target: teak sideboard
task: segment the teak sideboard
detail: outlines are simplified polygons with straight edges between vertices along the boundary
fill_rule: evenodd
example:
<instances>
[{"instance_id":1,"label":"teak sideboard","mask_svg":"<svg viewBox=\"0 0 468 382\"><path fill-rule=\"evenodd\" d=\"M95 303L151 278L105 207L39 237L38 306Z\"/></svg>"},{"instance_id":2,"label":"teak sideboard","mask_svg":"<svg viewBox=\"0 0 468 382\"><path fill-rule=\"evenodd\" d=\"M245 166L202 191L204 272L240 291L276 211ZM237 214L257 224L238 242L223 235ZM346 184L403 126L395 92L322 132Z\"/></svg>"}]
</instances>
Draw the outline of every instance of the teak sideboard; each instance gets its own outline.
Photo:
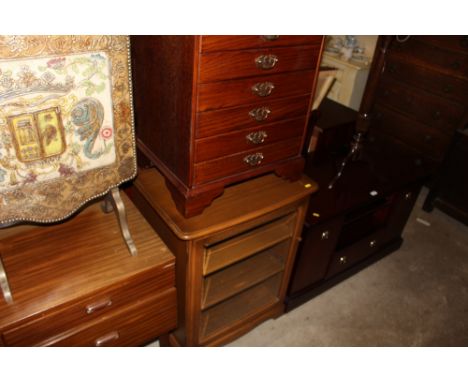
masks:
<instances>
[{"instance_id":1,"label":"teak sideboard","mask_svg":"<svg viewBox=\"0 0 468 382\"><path fill-rule=\"evenodd\" d=\"M270 174L231 186L201 214L188 219L183 217L178 211L165 184L164 177L154 169L140 170L134 185L128 192L136 205L176 256L176 281L178 297L178 329L160 338L161 344L192 346L212 346L227 343L269 318L277 317L284 312L284 300L310 194L318 189L316 184L303 175L299 181L291 182Z\"/></svg>"},{"instance_id":2,"label":"teak sideboard","mask_svg":"<svg viewBox=\"0 0 468 382\"><path fill-rule=\"evenodd\" d=\"M140 166L154 165L163 175L179 210L187 218L201 213L216 197L222 194L225 186L269 172L294 180L300 179L304 163L301 153L322 50L323 36L134 36L131 41L137 142Z\"/></svg>"},{"instance_id":3,"label":"teak sideboard","mask_svg":"<svg viewBox=\"0 0 468 382\"><path fill-rule=\"evenodd\" d=\"M124 197L130 230L138 250L138 255L131 256L122 238L116 216L112 213L104 214L97 203L87 208L78 215L64 223L48 226L20 226L0 230L0 251L9 279L14 301L9 304L0 298L0 344L6 346L133 346L142 345L177 327L177 318L174 256L128 199Z\"/></svg>"}]
</instances>

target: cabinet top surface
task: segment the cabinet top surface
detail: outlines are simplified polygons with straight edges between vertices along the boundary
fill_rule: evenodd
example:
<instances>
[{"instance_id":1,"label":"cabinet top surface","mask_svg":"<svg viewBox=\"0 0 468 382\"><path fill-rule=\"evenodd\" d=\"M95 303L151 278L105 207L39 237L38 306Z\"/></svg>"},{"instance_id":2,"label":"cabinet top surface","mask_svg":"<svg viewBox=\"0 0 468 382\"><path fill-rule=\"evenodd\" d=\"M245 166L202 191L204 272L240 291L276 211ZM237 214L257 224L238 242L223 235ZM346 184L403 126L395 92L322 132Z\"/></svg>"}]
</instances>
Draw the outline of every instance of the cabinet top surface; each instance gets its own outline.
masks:
<instances>
[{"instance_id":1,"label":"cabinet top surface","mask_svg":"<svg viewBox=\"0 0 468 382\"><path fill-rule=\"evenodd\" d=\"M244 182L226 188L223 195L215 200L202 214L191 218L185 218L178 212L161 174L155 169L140 170L135 185L146 199L180 239L185 240L190 240L206 236L241 223L254 219L307 197L318 189L317 183L303 175L300 180L293 182L283 179L273 174L263 176Z\"/></svg>"},{"instance_id":2,"label":"cabinet top surface","mask_svg":"<svg viewBox=\"0 0 468 382\"><path fill-rule=\"evenodd\" d=\"M129 227L138 251L138 256L131 256L123 240L116 215L112 213L106 214L101 211L99 203L94 203L76 216L61 224L46 226L21 226L0 230L0 250L13 295L13 303L9 305L0 297L0 327L92 293L100 289L121 283L152 269L163 267L174 262L174 257L159 237L124 194L122 194L126 208Z\"/></svg>"}]
</instances>

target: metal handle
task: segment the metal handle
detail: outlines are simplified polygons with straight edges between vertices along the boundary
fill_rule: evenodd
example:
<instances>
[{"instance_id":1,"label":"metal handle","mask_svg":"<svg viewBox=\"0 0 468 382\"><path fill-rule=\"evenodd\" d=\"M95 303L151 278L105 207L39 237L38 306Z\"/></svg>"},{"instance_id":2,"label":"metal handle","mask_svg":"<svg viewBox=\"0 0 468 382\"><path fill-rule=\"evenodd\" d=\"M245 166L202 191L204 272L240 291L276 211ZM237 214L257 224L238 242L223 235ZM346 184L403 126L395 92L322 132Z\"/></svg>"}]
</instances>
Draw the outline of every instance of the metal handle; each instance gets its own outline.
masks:
<instances>
[{"instance_id":1,"label":"metal handle","mask_svg":"<svg viewBox=\"0 0 468 382\"><path fill-rule=\"evenodd\" d=\"M405 195L405 200L409 200L411 198L412 194L411 192L407 192Z\"/></svg>"},{"instance_id":2,"label":"metal handle","mask_svg":"<svg viewBox=\"0 0 468 382\"><path fill-rule=\"evenodd\" d=\"M272 92L275 87L273 83L269 82L261 82L254 84L251 88L253 94L262 97L269 96Z\"/></svg>"},{"instance_id":3,"label":"metal handle","mask_svg":"<svg viewBox=\"0 0 468 382\"><path fill-rule=\"evenodd\" d=\"M264 157L262 153L254 153L256 154L251 154L244 157L244 159L243 159L245 163L251 166L256 166L260 165Z\"/></svg>"},{"instance_id":4,"label":"metal handle","mask_svg":"<svg viewBox=\"0 0 468 382\"><path fill-rule=\"evenodd\" d=\"M110 299L105 299L107 300L103 300L87 305L86 308L86 312L87 314L91 314L95 312L104 308L112 305L112 300Z\"/></svg>"},{"instance_id":5,"label":"metal handle","mask_svg":"<svg viewBox=\"0 0 468 382\"><path fill-rule=\"evenodd\" d=\"M377 245L377 241L376 240L371 240L373 241L370 241L369 245L372 249L373 248Z\"/></svg>"},{"instance_id":6,"label":"metal handle","mask_svg":"<svg viewBox=\"0 0 468 382\"><path fill-rule=\"evenodd\" d=\"M322 240L326 240L329 239L329 231L327 230L323 232L322 231L321 238Z\"/></svg>"},{"instance_id":7,"label":"metal handle","mask_svg":"<svg viewBox=\"0 0 468 382\"><path fill-rule=\"evenodd\" d=\"M116 331L109 333L99 338L95 341L95 346L98 347L105 345L108 341L109 342L119 339L119 333Z\"/></svg>"},{"instance_id":8,"label":"metal handle","mask_svg":"<svg viewBox=\"0 0 468 382\"><path fill-rule=\"evenodd\" d=\"M267 131L259 130L261 131L252 132L246 135L246 137L247 141L253 144L259 144L263 143L268 136L266 132Z\"/></svg>"},{"instance_id":9,"label":"metal handle","mask_svg":"<svg viewBox=\"0 0 468 382\"><path fill-rule=\"evenodd\" d=\"M268 117L271 112L271 110L267 107L261 107L254 109L249 112L249 116L256 120L257 121L262 121L268 118Z\"/></svg>"},{"instance_id":10,"label":"metal handle","mask_svg":"<svg viewBox=\"0 0 468 382\"><path fill-rule=\"evenodd\" d=\"M264 35L261 37L265 40L269 41L273 41L279 39L279 35Z\"/></svg>"},{"instance_id":11,"label":"metal handle","mask_svg":"<svg viewBox=\"0 0 468 382\"><path fill-rule=\"evenodd\" d=\"M278 62L278 58L277 56L272 54L267 54L269 55L262 55L256 58L255 61L256 66L261 69L266 70L272 69L277 63Z\"/></svg>"},{"instance_id":12,"label":"metal handle","mask_svg":"<svg viewBox=\"0 0 468 382\"><path fill-rule=\"evenodd\" d=\"M347 257L345 256L343 256L339 258L339 263L343 265L347 263Z\"/></svg>"}]
</instances>

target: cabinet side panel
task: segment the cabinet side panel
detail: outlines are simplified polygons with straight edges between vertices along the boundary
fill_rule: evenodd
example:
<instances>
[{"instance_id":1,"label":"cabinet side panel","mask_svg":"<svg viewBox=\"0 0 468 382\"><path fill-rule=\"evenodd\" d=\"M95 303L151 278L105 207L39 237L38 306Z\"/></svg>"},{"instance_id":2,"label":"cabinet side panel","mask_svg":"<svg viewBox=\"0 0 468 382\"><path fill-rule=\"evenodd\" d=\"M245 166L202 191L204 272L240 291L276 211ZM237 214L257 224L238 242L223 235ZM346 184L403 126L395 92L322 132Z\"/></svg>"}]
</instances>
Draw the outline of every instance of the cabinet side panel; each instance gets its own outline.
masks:
<instances>
[{"instance_id":1,"label":"cabinet side panel","mask_svg":"<svg viewBox=\"0 0 468 382\"><path fill-rule=\"evenodd\" d=\"M190 130L191 118L193 72L194 58L194 36L132 36L131 40L132 52L132 65L134 88L135 118L137 141L145 146L148 151L161 162L178 178L187 184L189 179Z\"/></svg>"}]
</instances>

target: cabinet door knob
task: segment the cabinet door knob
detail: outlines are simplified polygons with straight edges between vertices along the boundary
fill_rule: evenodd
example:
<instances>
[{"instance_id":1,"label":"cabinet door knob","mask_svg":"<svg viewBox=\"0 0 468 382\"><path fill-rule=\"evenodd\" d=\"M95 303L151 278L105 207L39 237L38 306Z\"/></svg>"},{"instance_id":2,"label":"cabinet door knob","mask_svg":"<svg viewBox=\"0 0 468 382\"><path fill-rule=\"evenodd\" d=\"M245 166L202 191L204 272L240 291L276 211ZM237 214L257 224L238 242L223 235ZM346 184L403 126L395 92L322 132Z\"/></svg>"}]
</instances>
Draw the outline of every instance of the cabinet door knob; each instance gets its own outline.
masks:
<instances>
[{"instance_id":1,"label":"cabinet door knob","mask_svg":"<svg viewBox=\"0 0 468 382\"><path fill-rule=\"evenodd\" d=\"M264 35L261 37L265 40L269 41L273 41L279 39L280 36L278 35Z\"/></svg>"},{"instance_id":2,"label":"cabinet door knob","mask_svg":"<svg viewBox=\"0 0 468 382\"><path fill-rule=\"evenodd\" d=\"M247 141L253 144L259 144L263 143L268 136L266 132L267 131L259 130L261 131L252 132L246 135L246 137Z\"/></svg>"},{"instance_id":3,"label":"cabinet door knob","mask_svg":"<svg viewBox=\"0 0 468 382\"><path fill-rule=\"evenodd\" d=\"M262 55L255 58L255 63L258 69L259 68L264 70L268 70L271 69L276 66L277 62L278 62L278 58L276 55L272 54L267 54L269 55Z\"/></svg>"},{"instance_id":4,"label":"cabinet door knob","mask_svg":"<svg viewBox=\"0 0 468 382\"><path fill-rule=\"evenodd\" d=\"M99 338L95 341L95 346L97 347L104 346L106 343L119 339L119 334L117 331L113 331L113 332L107 334Z\"/></svg>"},{"instance_id":5,"label":"cabinet door knob","mask_svg":"<svg viewBox=\"0 0 468 382\"><path fill-rule=\"evenodd\" d=\"M251 88L253 94L261 97L265 97L271 94L273 90L275 87L273 83L266 81L268 82L261 82L254 84Z\"/></svg>"},{"instance_id":6,"label":"cabinet door knob","mask_svg":"<svg viewBox=\"0 0 468 382\"><path fill-rule=\"evenodd\" d=\"M244 159L243 159L245 163L251 166L256 166L260 165L264 157L262 153L254 153L256 154L251 154L244 157Z\"/></svg>"},{"instance_id":7,"label":"cabinet door knob","mask_svg":"<svg viewBox=\"0 0 468 382\"><path fill-rule=\"evenodd\" d=\"M347 263L347 256L341 256L339 259L339 263L343 265Z\"/></svg>"},{"instance_id":8,"label":"cabinet door knob","mask_svg":"<svg viewBox=\"0 0 468 382\"><path fill-rule=\"evenodd\" d=\"M369 246L372 248L376 247L377 243L377 242L376 240L372 240L371 242L370 240Z\"/></svg>"},{"instance_id":9,"label":"cabinet door knob","mask_svg":"<svg viewBox=\"0 0 468 382\"><path fill-rule=\"evenodd\" d=\"M321 235L321 239L324 240L330 239L329 238L329 231L327 230L325 231L323 231Z\"/></svg>"},{"instance_id":10,"label":"cabinet door knob","mask_svg":"<svg viewBox=\"0 0 468 382\"><path fill-rule=\"evenodd\" d=\"M264 120L267 119L271 112L271 110L267 107L261 107L254 109L249 112L249 116L259 122Z\"/></svg>"}]
</instances>

